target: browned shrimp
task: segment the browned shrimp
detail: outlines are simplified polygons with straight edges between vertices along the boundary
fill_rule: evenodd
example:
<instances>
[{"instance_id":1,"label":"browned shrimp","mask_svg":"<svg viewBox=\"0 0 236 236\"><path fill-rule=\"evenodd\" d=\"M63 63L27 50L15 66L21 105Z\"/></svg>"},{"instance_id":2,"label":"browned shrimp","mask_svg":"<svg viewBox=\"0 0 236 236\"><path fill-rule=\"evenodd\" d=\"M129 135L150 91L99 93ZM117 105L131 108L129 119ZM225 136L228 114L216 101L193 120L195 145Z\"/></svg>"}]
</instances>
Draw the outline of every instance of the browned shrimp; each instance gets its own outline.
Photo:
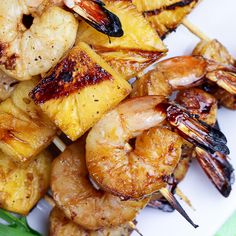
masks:
<instances>
[{"instance_id":1,"label":"browned shrimp","mask_svg":"<svg viewBox=\"0 0 236 236\"><path fill-rule=\"evenodd\" d=\"M163 96L147 96L129 100L119 105L114 109L106 114L91 130L88 135L86 143L86 160L88 169L91 176L102 188L116 195L126 198L139 198L157 191L165 185L163 178L170 175L175 168L179 160L181 152L182 140L178 135L166 129L155 128L162 125L164 120L168 121L170 125L176 129L180 135L194 144L209 150L217 148L219 150L228 153L225 147L225 138L221 137L221 142L218 138L222 135L215 130L199 122L179 106L165 102ZM130 144L130 140L136 138L135 147ZM217 143L211 139L217 139Z\"/></svg>"},{"instance_id":2,"label":"browned shrimp","mask_svg":"<svg viewBox=\"0 0 236 236\"><path fill-rule=\"evenodd\" d=\"M75 142L65 150L59 157L54 160L52 169L51 182L51 187L54 200L59 207L69 219L86 229L91 230L97 230L106 227L115 227L133 220L137 214L147 203L149 199L146 199L138 201L123 201L119 198L103 191L96 190L89 180L88 172L86 166L84 156L84 146Z\"/></svg>"},{"instance_id":3,"label":"browned shrimp","mask_svg":"<svg viewBox=\"0 0 236 236\"><path fill-rule=\"evenodd\" d=\"M227 156L217 152L213 154L208 153L200 148L195 148L195 155L199 163L207 175L219 191L223 196L228 197L231 191L231 186L233 182L234 176L233 172L233 168L229 161ZM192 88L187 90L179 92L176 99L178 102L180 104L186 108L193 114L198 115L201 120L213 126L216 122L217 101L213 96L197 88Z\"/></svg>"},{"instance_id":4,"label":"browned shrimp","mask_svg":"<svg viewBox=\"0 0 236 236\"><path fill-rule=\"evenodd\" d=\"M199 116L201 120L208 124L212 126L215 124L217 115L217 101L215 97L209 94L198 88L190 88L192 89L188 89L180 91L177 96L175 101L182 106L188 109L191 114L194 114Z\"/></svg>"},{"instance_id":5,"label":"browned shrimp","mask_svg":"<svg viewBox=\"0 0 236 236\"><path fill-rule=\"evenodd\" d=\"M219 41L215 40L212 40L208 41L201 41L195 48L193 52L193 55L199 55L211 60L213 60L217 62L235 66L236 62L234 58L232 57L228 51ZM205 84L203 88L208 92L212 93L217 99L220 104L230 109L235 110L236 110L236 96L221 88L216 85L211 84L207 83L209 84Z\"/></svg>"},{"instance_id":6,"label":"browned shrimp","mask_svg":"<svg viewBox=\"0 0 236 236\"><path fill-rule=\"evenodd\" d=\"M184 89L200 85L207 80L205 78L215 83L232 94L236 94L236 68L231 65L226 65L210 60L204 58L200 56L181 56L172 58L159 62L155 68L140 78L134 83L134 88L131 97L150 95L160 95L167 96L171 95L174 90Z\"/></svg>"},{"instance_id":7,"label":"browned shrimp","mask_svg":"<svg viewBox=\"0 0 236 236\"><path fill-rule=\"evenodd\" d=\"M47 72L51 67L55 65L64 54L68 50L72 47L75 41L78 25L78 23L73 14L59 7L53 6L46 8L43 12L39 14L38 9L31 6L35 1L2 0L0 6L0 22L1 26L0 31L0 69L12 77L19 80L28 80L32 78L32 76Z\"/></svg>"},{"instance_id":8,"label":"browned shrimp","mask_svg":"<svg viewBox=\"0 0 236 236\"><path fill-rule=\"evenodd\" d=\"M95 230L87 230L83 228L77 224L67 218L63 212L58 207L54 207L50 215L50 231L49 235L52 236L122 236L129 236L132 232L133 231L129 223L113 228L107 228Z\"/></svg>"}]
</instances>

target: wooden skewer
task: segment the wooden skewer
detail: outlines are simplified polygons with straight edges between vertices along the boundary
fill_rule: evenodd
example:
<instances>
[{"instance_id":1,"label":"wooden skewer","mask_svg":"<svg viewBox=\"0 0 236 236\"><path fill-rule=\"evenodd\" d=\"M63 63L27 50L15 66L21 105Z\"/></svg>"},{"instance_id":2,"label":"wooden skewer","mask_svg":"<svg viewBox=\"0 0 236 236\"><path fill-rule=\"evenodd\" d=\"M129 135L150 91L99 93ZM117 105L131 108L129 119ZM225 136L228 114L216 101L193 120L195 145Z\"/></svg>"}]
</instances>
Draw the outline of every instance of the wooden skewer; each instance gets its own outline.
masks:
<instances>
[{"instance_id":1,"label":"wooden skewer","mask_svg":"<svg viewBox=\"0 0 236 236\"><path fill-rule=\"evenodd\" d=\"M128 223L131 229L132 229L136 232L141 236L144 236L142 234L138 229L135 224L131 221L128 222Z\"/></svg>"},{"instance_id":2,"label":"wooden skewer","mask_svg":"<svg viewBox=\"0 0 236 236\"><path fill-rule=\"evenodd\" d=\"M196 228L199 226L195 224L187 214L180 204L171 192L166 188L163 188L159 190L161 193L171 205L174 208L191 224L194 228Z\"/></svg>"},{"instance_id":3,"label":"wooden skewer","mask_svg":"<svg viewBox=\"0 0 236 236\"><path fill-rule=\"evenodd\" d=\"M195 35L202 40L206 41L210 41L211 39L204 33L194 25L185 18L182 22L183 25L191 32Z\"/></svg>"},{"instance_id":4,"label":"wooden skewer","mask_svg":"<svg viewBox=\"0 0 236 236\"><path fill-rule=\"evenodd\" d=\"M187 196L182 192L180 188L177 187L176 190L176 195L178 195L191 209L195 211L196 210L193 206L191 202Z\"/></svg>"},{"instance_id":5,"label":"wooden skewer","mask_svg":"<svg viewBox=\"0 0 236 236\"><path fill-rule=\"evenodd\" d=\"M57 136L53 139L54 146L55 145L61 152L65 152L64 151L66 148L66 146L62 140Z\"/></svg>"},{"instance_id":6,"label":"wooden skewer","mask_svg":"<svg viewBox=\"0 0 236 236\"><path fill-rule=\"evenodd\" d=\"M56 204L53 198L47 194L44 196L44 199L50 206L55 207Z\"/></svg>"}]
</instances>

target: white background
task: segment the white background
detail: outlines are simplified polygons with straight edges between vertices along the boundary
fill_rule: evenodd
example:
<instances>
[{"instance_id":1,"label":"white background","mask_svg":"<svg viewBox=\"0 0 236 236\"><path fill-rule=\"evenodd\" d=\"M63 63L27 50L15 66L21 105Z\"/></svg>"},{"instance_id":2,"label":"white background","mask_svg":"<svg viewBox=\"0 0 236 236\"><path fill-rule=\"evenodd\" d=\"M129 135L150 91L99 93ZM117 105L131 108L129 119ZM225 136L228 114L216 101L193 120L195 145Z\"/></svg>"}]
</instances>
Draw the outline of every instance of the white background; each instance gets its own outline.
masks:
<instances>
[{"instance_id":1,"label":"white background","mask_svg":"<svg viewBox=\"0 0 236 236\"><path fill-rule=\"evenodd\" d=\"M138 218L138 227L144 236L155 236L159 235L164 236L212 236L224 222L236 209L236 192L235 185L229 198L223 198L217 191L207 178L196 162L194 162L185 180L180 186L181 190L189 197L196 211L191 209L182 202L186 210L196 224L199 224L199 228L195 229L184 220L177 212L171 213L164 213L158 210L148 208L142 211ZM226 46L232 54L236 57L236 0L204 0L187 18L196 25L211 38L216 38ZM181 25L174 34L169 35L165 42L169 49L168 57L173 56L190 54L195 45L199 42L199 39L193 35ZM220 109L218 116L219 123L222 130L228 138L228 145L231 151L230 157L236 169L236 149L235 138L236 128L235 124L236 116L236 112L224 109ZM47 216L49 209L45 202L41 201L37 208L30 214L29 220L31 225L35 228L46 234Z\"/></svg>"}]
</instances>

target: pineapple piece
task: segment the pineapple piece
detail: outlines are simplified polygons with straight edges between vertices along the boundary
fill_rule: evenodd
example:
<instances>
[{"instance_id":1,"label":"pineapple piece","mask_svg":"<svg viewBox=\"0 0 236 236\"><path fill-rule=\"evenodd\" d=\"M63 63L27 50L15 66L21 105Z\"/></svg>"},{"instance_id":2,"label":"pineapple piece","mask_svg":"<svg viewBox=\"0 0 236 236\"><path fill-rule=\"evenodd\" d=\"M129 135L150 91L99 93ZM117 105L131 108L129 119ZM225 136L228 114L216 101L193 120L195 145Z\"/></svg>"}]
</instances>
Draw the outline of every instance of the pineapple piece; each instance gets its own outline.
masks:
<instances>
[{"instance_id":1,"label":"pineapple piece","mask_svg":"<svg viewBox=\"0 0 236 236\"><path fill-rule=\"evenodd\" d=\"M49 187L51 167L52 157L48 152L44 151L38 155L34 161L33 161L27 166L22 167L16 164L10 157L6 155L2 152L0 152L0 170L1 168L0 177L0 206L5 209L20 214L27 215L34 206L45 193Z\"/></svg>"},{"instance_id":2,"label":"pineapple piece","mask_svg":"<svg viewBox=\"0 0 236 236\"><path fill-rule=\"evenodd\" d=\"M36 155L49 145L56 133L56 128L46 115L43 114L39 107L35 105L33 101L28 97L28 93L32 90L37 83L37 80L33 80L29 81L21 82L16 88L11 97L1 103L0 104L0 149L5 153L10 156L17 162L28 162L32 160Z\"/></svg>"},{"instance_id":3,"label":"pineapple piece","mask_svg":"<svg viewBox=\"0 0 236 236\"><path fill-rule=\"evenodd\" d=\"M109 38L94 29L85 22L81 22L77 36L77 41L82 41L87 43L92 46L93 49L120 74L122 74L127 80L134 76L148 66L164 55L167 50L163 43L149 23L130 1L115 1L107 0L103 2L106 4L106 8L118 16L121 22L124 33L123 37L115 38Z\"/></svg>"},{"instance_id":4,"label":"pineapple piece","mask_svg":"<svg viewBox=\"0 0 236 236\"><path fill-rule=\"evenodd\" d=\"M177 28L177 27L181 22L187 14L189 14L196 5L198 2L198 0L191 0L187 1L181 0L155 0L157 1L149 0L132 0L133 4L136 5L137 8L140 12L144 13L143 14L157 32L159 36L163 39L169 33Z\"/></svg>"},{"instance_id":5,"label":"pineapple piece","mask_svg":"<svg viewBox=\"0 0 236 236\"><path fill-rule=\"evenodd\" d=\"M109 65L86 44L81 42L68 53L49 73L34 89L31 93L31 96L36 103L40 104L42 109L54 122L71 140L75 140L81 136L99 120L103 114L114 107L130 93L131 87L127 81L116 73Z\"/></svg>"},{"instance_id":6,"label":"pineapple piece","mask_svg":"<svg viewBox=\"0 0 236 236\"><path fill-rule=\"evenodd\" d=\"M178 0L154 0L156 1L150 0L132 0L132 2L137 8L139 12L150 11L158 10L162 8L176 3L180 1Z\"/></svg>"}]
</instances>

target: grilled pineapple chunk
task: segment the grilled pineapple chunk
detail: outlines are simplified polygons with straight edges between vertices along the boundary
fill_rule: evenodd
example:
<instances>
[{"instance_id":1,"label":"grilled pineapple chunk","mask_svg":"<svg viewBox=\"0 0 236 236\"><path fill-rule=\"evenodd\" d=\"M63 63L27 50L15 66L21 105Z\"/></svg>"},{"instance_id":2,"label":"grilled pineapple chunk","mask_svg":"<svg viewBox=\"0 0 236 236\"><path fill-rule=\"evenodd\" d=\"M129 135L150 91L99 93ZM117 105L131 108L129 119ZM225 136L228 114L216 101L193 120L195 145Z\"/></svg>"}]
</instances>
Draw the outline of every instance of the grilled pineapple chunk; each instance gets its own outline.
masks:
<instances>
[{"instance_id":1,"label":"grilled pineapple chunk","mask_svg":"<svg viewBox=\"0 0 236 236\"><path fill-rule=\"evenodd\" d=\"M1 208L17 213L25 215L29 213L29 212L44 194L47 190L49 186L50 174L52 158L49 152L43 151L28 166L21 167L14 162L11 158L2 152L0 152L0 204Z\"/></svg>"},{"instance_id":2,"label":"grilled pineapple chunk","mask_svg":"<svg viewBox=\"0 0 236 236\"><path fill-rule=\"evenodd\" d=\"M114 107L130 93L131 89L130 85L120 76L99 56L86 44L81 42L68 53L49 73L36 87L31 93L31 96L36 103L40 104L41 108L71 140L76 140L98 121L103 114Z\"/></svg>"},{"instance_id":3,"label":"grilled pineapple chunk","mask_svg":"<svg viewBox=\"0 0 236 236\"><path fill-rule=\"evenodd\" d=\"M46 115L42 114L42 112L39 107L35 105L33 101L28 97L28 93L32 90L37 83L37 80L28 81L22 82L17 86L11 97L1 103L0 104L0 149L5 153L10 156L17 162L23 162L30 161L34 157L47 146L48 146L55 134L56 128Z\"/></svg>"},{"instance_id":4,"label":"grilled pineapple chunk","mask_svg":"<svg viewBox=\"0 0 236 236\"><path fill-rule=\"evenodd\" d=\"M136 5L137 9L146 17L153 27L158 33L158 34L161 38L165 38L166 35L172 31L176 29L176 28L181 22L187 14L189 14L196 5L198 1L198 0L157 0L156 1L150 0L132 0L133 4Z\"/></svg>"},{"instance_id":5,"label":"grilled pineapple chunk","mask_svg":"<svg viewBox=\"0 0 236 236\"><path fill-rule=\"evenodd\" d=\"M103 57L117 72L121 74L127 79L132 77L162 56L163 56L166 49L163 43L154 30L140 12L138 12L135 6L130 1L115 1L107 0L103 2L106 4L106 8L117 15L121 21L124 34L122 37L116 38L110 38L98 32L85 22L82 22L78 31L77 40L86 42L93 47L99 55Z\"/></svg>"}]
</instances>

